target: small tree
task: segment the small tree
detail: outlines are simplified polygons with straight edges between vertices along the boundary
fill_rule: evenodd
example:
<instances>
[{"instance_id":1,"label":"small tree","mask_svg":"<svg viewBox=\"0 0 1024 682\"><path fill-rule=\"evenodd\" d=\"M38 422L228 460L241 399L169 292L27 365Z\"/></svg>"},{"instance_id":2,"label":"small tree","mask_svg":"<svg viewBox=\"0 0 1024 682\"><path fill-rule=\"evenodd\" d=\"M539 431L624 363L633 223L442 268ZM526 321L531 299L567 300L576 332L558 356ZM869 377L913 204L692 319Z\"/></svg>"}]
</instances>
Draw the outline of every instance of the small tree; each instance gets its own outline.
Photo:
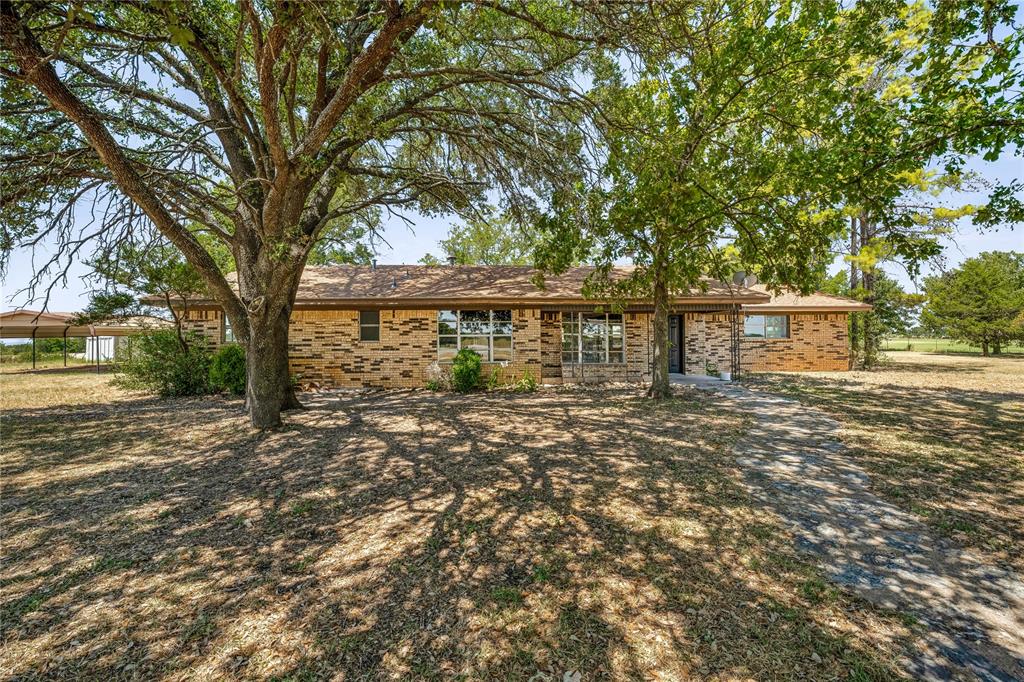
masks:
<instances>
[{"instance_id":1,"label":"small tree","mask_svg":"<svg viewBox=\"0 0 1024 682\"><path fill-rule=\"evenodd\" d=\"M526 265L530 263L533 242L530 235L509 217L488 213L479 217L467 220L463 224L451 226L448 237L439 242L444 255L441 259L429 253L419 261L427 265L438 265L448 261L461 265Z\"/></svg>"},{"instance_id":2,"label":"small tree","mask_svg":"<svg viewBox=\"0 0 1024 682\"><path fill-rule=\"evenodd\" d=\"M129 389L149 391L164 397L199 395L209 393L211 389L209 376L211 355L198 335L182 343L173 330L165 329L137 335L130 359L119 367L119 372L115 379L116 383Z\"/></svg>"},{"instance_id":3,"label":"small tree","mask_svg":"<svg viewBox=\"0 0 1024 682\"><path fill-rule=\"evenodd\" d=\"M1024 339L1024 255L1013 252L988 252L965 261L959 268L939 276L925 278L925 289L927 300L922 313L922 323L945 336L980 346L985 357L991 351L1000 352L1001 346L1013 340Z\"/></svg>"},{"instance_id":4,"label":"small tree","mask_svg":"<svg viewBox=\"0 0 1024 682\"><path fill-rule=\"evenodd\" d=\"M558 235L543 258L553 271L565 266L565 253L597 247L601 266L591 280L591 289L611 297L652 297L654 303L652 397L669 396L667 318L671 297L700 287L702 274L728 279L733 268L756 273L767 283L811 290L855 206L869 228L893 211L908 188L908 175L943 157L945 170L954 175L966 156L984 152L989 158L1020 137L1021 98L1005 98L1000 90L1021 78L1015 64L1023 40L1018 32L997 41L994 29L1013 23L1013 3L944 2L940 11L924 16L906 11L905 5L813 3L734 3L700 0L665 21L639 69L627 75L608 64L596 96L603 105L601 124L608 146L604 181L597 190L559 197L545 227ZM887 245L911 263L936 253L935 241L918 239L908 230L887 231ZM628 259L638 266L628 278L608 279L611 264ZM896 72L884 74L893 87L873 88L877 65L897 64ZM894 227L913 221L913 211L903 211ZM880 231L871 228L861 243L871 246ZM896 38L909 31L915 40L909 45ZM734 258L721 247L734 245Z\"/></svg>"},{"instance_id":5,"label":"small tree","mask_svg":"<svg viewBox=\"0 0 1024 682\"><path fill-rule=\"evenodd\" d=\"M82 317L82 321L140 316L154 316L153 307L141 302L142 297L157 297L164 302L167 312L173 320L178 341L183 349L188 349L189 339L183 328L183 320L187 317L190 303L195 298L209 295L200 273L187 262L173 245L158 238L155 242L142 246L129 243L118 245L115 249L100 254L89 263L104 281L109 290L94 293Z\"/></svg>"}]
</instances>

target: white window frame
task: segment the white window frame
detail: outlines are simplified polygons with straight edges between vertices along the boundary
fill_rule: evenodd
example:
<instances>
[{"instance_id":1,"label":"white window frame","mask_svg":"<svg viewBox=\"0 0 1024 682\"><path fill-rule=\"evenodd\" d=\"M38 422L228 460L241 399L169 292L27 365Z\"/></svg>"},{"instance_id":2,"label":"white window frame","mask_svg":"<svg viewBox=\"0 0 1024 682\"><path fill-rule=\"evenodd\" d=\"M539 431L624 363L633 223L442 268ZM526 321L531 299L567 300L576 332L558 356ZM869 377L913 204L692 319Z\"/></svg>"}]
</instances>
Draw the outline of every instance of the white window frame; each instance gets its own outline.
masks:
<instances>
[{"instance_id":1,"label":"white window frame","mask_svg":"<svg viewBox=\"0 0 1024 682\"><path fill-rule=\"evenodd\" d=\"M590 313L573 312L569 313L562 313L562 344L561 349L562 364L586 364L593 365L606 364L621 365L626 363L626 323L624 314L612 313ZM602 360L596 362L585 360L583 346L583 316L591 317L604 316L603 328L604 346L602 353ZM567 335L575 337L575 350L565 350L565 324L567 315L574 320L575 333ZM620 325L621 333L621 351L614 351L616 359L612 360L611 341L611 325L616 322ZM571 354L571 358L566 361L566 354ZM591 353L596 351L585 351Z\"/></svg>"},{"instance_id":2,"label":"white window frame","mask_svg":"<svg viewBox=\"0 0 1024 682\"><path fill-rule=\"evenodd\" d=\"M222 313L221 318L222 322L221 327L221 344L231 344L236 342L232 327L227 315Z\"/></svg>"},{"instance_id":3,"label":"white window frame","mask_svg":"<svg viewBox=\"0 0 1024 682\"><path fill-rule=\"evenodd\" d=\"M787 314L775 315L753 314L747 314L744 318L743 337L753 339L785 339L790 338L790 316ZM779 329L779 323L769 324L769 318L781 319L783 332L782 335L768 335L769 329ZM747 329L752 320L755 320L751 326L757 326L760 330L762 334L748 334ZM761 318L759 326L756 323L756 318Z\"/></svg>"},{"instance_id":4,"label":"white window frame","mask_svg":"<svg viewBox=\"0 0 1024 682\"><path fill-rule=\"evenodd\" d=\"M441 358L441 338L454 338L456 342L455 349L456 354L463 348L463 337L487 337L487 355L481 354L482 361L502 363L511 362L515 357L514 326L514 318L511 309L477 310L461 310L445 309L437 311L438 330L437 335L437 357L440 362L451 362L453 358ZM462 327L463 321L463 313L480 313L485 311L488 315L488 330L486 334L464 332ZM494 342L495 338L509 338L508 358L494 360ZM455 314L455 334L442 334L440 328L441 316L445 313ZM509 327L509 334L494 334L494 327L495 323L507 323ZM495 313L508 313L509 320L495 320Z\"/></svg>"}]
</instances>

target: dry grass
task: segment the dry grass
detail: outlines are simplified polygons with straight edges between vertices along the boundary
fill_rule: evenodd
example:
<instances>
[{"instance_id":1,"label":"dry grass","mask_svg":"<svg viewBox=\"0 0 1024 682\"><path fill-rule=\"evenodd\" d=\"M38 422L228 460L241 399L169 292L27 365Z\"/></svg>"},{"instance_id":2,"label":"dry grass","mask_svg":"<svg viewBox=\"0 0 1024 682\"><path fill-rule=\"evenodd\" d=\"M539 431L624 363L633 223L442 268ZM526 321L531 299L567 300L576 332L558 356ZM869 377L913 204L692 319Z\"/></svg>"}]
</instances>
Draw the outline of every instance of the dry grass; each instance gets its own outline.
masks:
<instances>
[{"instance_id":1,"label":"dry grass","mask_svg":"<svg viewBox=\"0 0 1024 682\"><path fill-rule=\"evenodd\" d=\"M247 429L238 401L132 399L100 384L102 378L58 377L90 390L87 404L42 407L39 377L19 384L20 408L5 392L2 521L5 528L0 665L5 677L65 679L514 679L561 680L565 671L580 670L583 679L890 679L906 628L897 617L883 615L827 586L796 554L777 518L755 505L742 486L729 449L745 423L704 394L688 393L665 404L651 404L629 389L451 396L418 391L320 394L278 434L258 435Z\"/></svg>"},{"instance_id":2,"label":"dry grass","mask_svg":"<svg viewBox=\"0 0 1024 682\"><path fill-rule=\"evenodd\" d=\"M106 368L98 375L93 368L0 372L0 411L27 408L60 408L66 406L125 401L133 398L132 394L115 389L109 385L110 376Z\"/></svg>"},{"instance_id":3,"label":"dry grass","mask_svg":"<svg viewBox=\"0 0 1024 682\"><path fill-rule=\"evenodd\" d=\"M867 372L762 375L747 381L752 386L789 394L829 412L843 424L842 435L883 496L924 517L933 527L987 554L990 559L1024 570L1024 357L989 358L904 352L891 354L889 362L879 370Z\"/></svg>"}]
</instances>

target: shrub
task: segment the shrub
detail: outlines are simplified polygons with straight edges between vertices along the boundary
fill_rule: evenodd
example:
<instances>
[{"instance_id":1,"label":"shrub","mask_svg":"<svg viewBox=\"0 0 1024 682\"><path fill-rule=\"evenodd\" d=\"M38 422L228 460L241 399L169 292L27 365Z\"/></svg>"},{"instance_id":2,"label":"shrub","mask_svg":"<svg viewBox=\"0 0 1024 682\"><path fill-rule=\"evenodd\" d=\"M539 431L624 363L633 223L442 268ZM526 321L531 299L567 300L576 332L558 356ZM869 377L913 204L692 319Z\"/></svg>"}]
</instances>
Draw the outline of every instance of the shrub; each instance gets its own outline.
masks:
<instances>
[{"instance_id":1,"label":"shrub","mask_svg":"<svg viewBox=\"0 0 1024 682\"><path fill-rule=\"evenodd\" d=\"M224 390L236 395L244 395L246 387L246 362L244 349L239 344L229 344L220 348L213 356L210 368L210 383L213 388L219 390Z\"/></svg>"},{"instance_id":2,"label":"shrub","mask_svg":"<svg viewBox=\"0 0 1024 682\"><path fill-rule=\"evenodd\" d=\"M481 373L481 356L473 350L464 348L457 353L453 362L452 371L453 388L460 392L468 392L479 386Z\"/></svg>"},{"instance_id":3,"label":"shrub","mask_svg":"<svg viewBox=\"0 0 1024 682\"><path fill-rule=\"evenodd\" d=\"M486 381L486 388L490 391L494 391L499 387L500 383L500 378L498 369L496 367L492 367L491 371Z\"/></svg>"},{"instance_id":4,"label":"shrub","mask_svg":"<svg viewBox=\"0 0 1024 682\"><path fill-rule=\"evenodd\" d=\"M162 396L177 396L200 395L209 393L211 389L209 378L211 358L202 335L193 333L186 336L187 348L183 348L176 331L167 329L154 331L136 336L133 345L133 352L130 360L121 365L115 383L129 389L150 391Z\"/></svg>"},{"instance_id":5,"label":"shrub","mask_svg":"<svg viewBox=\"0 0 1024 682\"><path fill-rule=\"evenodd\" d=\"M532 392L536 391L538 387L538 383L533 374L525 370L523 376L512 385L513 390L517 392Z\"/></svg>"}]
</instances>

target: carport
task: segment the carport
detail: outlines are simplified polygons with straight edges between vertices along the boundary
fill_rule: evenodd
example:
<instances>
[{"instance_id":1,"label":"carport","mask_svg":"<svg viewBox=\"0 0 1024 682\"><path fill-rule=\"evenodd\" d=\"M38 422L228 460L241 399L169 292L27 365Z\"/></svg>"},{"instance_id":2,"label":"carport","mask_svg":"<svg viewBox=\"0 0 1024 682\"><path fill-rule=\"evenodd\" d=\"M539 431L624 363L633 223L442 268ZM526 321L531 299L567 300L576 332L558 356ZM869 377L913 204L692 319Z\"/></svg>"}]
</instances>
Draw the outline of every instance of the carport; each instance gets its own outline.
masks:
<instances>
[{"instance_id":1,"label":"carport","mask_svg":"<svg viewBox=\"0 0 1024 682\"><path fill-rule=\"evenodd\" d=\"M32 343L32 368L36 369L36 340L48 338L64 338L64 366L67 367L67 338L91 338L131 336L145 330L165 326L169 323L158 319L143 317L133 317L120 320L112 320L83 325L74 324L79 313L47 312L20 309L0 313L0 339L30 339ZM100 351L96 343L96 369L100 370Z\"/></svg>"}]
</instances>

